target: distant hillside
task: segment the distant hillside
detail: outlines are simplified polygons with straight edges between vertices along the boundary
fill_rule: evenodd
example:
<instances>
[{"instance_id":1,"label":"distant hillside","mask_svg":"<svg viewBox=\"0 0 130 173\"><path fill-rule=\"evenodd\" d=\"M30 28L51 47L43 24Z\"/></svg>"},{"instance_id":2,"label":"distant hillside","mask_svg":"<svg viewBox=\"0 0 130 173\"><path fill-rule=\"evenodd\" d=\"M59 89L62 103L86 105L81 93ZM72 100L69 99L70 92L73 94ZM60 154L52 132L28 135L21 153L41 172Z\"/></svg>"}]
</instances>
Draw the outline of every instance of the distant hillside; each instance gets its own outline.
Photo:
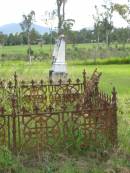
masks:
<instances>
[{"instance_id":1,"label":"distant hillside","mask_svg":"<svg viewBox=\"0 0 130 173\"><path fill-rule=\"evenodd\" d=\"M7 25L0 26L0 32L3 32L5 34L15 33L20 32L22 31L19 23L11 23L9 24L5 24ZM49 28L34 24L33 26L36 30L37 31L41 34L46 33L44 32L49 32Z\"/></svg>"}]
</instances>

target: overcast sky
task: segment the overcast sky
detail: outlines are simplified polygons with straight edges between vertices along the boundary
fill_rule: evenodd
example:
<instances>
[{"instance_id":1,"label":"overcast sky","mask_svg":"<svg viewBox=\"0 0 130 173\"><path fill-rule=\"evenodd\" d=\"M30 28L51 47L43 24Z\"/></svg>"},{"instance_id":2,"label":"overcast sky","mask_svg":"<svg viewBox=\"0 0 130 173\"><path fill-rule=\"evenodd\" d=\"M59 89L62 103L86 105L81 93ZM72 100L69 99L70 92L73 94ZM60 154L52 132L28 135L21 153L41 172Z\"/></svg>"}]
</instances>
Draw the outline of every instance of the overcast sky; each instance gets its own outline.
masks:
<instances>
[{"instance_id":1,"label":"overcast sky","mask_svg":"<svg viewBox=\"0 0 130 173\"><path fill-rule=\"evenodd\" d=\"M36 13L36 20L38 24L43 25L44 25L42 19L45 13L45 11L48 11L54 9L56 6L56 0L0 0L0 26L5 24L12 23L18 23L22 21L22 14L27 14L32 10L34 10ZM93 25L93 18L92 16L95 12L94 6L97 5L99 8L99 10L102 3L103 5L103 0L68 0L66 7L66 18L70 18L75 19L75 22L74 29L80 29L86 27L92 27ZM120 27L127 26L126 22L122 19L120 18L118 14L115 14L113 19L115 27ZM113 2L122 3L122 4L127 3L127 0L113 0Z\"/></svg>"}]
</instances>

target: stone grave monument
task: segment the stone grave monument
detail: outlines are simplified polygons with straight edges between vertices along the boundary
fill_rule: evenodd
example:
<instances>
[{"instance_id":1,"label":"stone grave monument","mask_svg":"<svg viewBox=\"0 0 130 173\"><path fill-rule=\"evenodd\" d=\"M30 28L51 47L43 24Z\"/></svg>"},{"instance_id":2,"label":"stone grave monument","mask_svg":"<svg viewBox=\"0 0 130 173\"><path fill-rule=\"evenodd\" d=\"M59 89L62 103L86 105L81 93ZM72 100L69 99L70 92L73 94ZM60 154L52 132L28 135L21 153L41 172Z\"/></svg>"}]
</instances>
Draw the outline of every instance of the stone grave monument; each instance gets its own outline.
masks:
<instances>
[{"instance_id":1,"label":"stone grave monument","mask_svg":"<svg viewBox=\"0 0 130 173\"><path fill-rule=\"evenodd\" d=\"M56 82L60 79L64 81L68 80L67 79L67 67L65 61L65 42L64 35L60 35L58 39L56 41L53 52L52 57L52 68L49 72L49 78L54 81Z\"/></svg>"}]
</instances>

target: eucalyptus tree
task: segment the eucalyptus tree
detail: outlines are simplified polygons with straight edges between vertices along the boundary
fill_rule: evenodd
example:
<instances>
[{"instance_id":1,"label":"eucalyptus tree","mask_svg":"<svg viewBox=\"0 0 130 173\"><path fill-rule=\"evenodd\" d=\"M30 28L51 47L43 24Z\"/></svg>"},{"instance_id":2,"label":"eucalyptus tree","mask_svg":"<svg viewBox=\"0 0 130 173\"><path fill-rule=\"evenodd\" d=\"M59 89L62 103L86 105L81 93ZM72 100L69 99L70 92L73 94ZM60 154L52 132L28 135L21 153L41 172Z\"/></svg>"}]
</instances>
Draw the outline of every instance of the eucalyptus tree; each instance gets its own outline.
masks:
<instances>
[{"instance_id":1,"label":"eucalyptus tree","mask_svg":"<svg viewBox=\"0 0 130 173\"><path fill-rule=\"evenodd\" d=\"M96 38L98 45L100 40L100 39L104 37L105 41L107 46L109 46L110 42L110 35L113 29L113 23L112 19L113 15L113 5L112 0L104 0L102 7L102 12L99 12L99 10L97 6L95 4L95 9L96 13L97 14L93 15L94 23L94 32L97 38L97 40Z\"/></svg>"},{"instance_id":2,"label":"eucalyptus tree","mask_svg":"<svg viewBox=\"0 0 130 173\"><path fill-rule=\"evenodd\" d=\"M119 15L129 24L130 24L130 7L126 4L120 4L116 3L115 5L114 3L114 11L118 12Z\"/></svg>"},{"instance_id":3,"label":"eucalyptus tree","mask_svg":"<svg viewBox=\"0 0 130 173\"><path fill-rule=\"evenodd\" d=\"M130 38L130 0L128 0L128 4L123 4L115 3L114 6L114 11L118 12L119 15L127 22L128 26L128 32L129 30L128 38L128 42Z\"/></svg>"},{"instance_id":4,"label":"eucalyptus tree","mask_svg":"<svg viewBox=\"0 0 130 173\"><path fill-rule=\"evenodd\" d=\"M64 33L65 35L69 34L70 30L71 30L73 25L75 21L76 20L70 19L65 19L65 6L67 2L67 0L56 0L57 4L57 9L58 23L58 33L59 35Z\"/></svg>"},{"instance_id":5,"label":"eucalyptus tree","mask_svg":"<svg viewBox=\"0 0 130 173\"><path fill-rule=\"evenodd\" d=\"M20 23L21 28L23 31L24 32L27 34L27 38L28 48L28 53L30 64L32 60L31 52L32 53L31 47L30 36L30 31L31 33L33 23L35 19L35 13L33 10L27 15L24 14L23 16L23 20L22 23Z\"/></svg>"},{"instance_id":6,"label":"eucalyptus tree","mask_svg":"<svg viewBox=\"0 0 130 173\"><path fill-rule=\"evenodd\" d=\"M111 0L104 0L104 4L102 6L104 10L105 11L101 14L102 18L102 23L101 21L102 25L102 29L104 30L105 34L105 38L107 46L109 47L110 41L110 35L112 31L113 27L113 23L112 19L114 10L113 9L113 4Z\"/></svg>"},{"instance_id":7,"label":"eucalyptus tree","mask_svg":"<svg viewBox=\"0 0 130 173\"><path fill-rule=\"evenodd\" d=\"M97 6L95 4L95 9L96 13L97 14L93 15L94 23L94 32L97 38L96 41L97 39L98 47L99 47L100 38L101 32L101 14L100 14Z\"/></svg>"},{"instance_id":8,"label":"eucalyptus tree","mask_svg":"<svg viewBox=\"0 0 130 173\"><path fill-rule=\"evenodd\" d=\"M57 4L57 9L58 23L58 33L61 34L62 30L63 23L65 19L65 5L67 1L68 0L56 0Z\"/></svg>"}]
</instances>

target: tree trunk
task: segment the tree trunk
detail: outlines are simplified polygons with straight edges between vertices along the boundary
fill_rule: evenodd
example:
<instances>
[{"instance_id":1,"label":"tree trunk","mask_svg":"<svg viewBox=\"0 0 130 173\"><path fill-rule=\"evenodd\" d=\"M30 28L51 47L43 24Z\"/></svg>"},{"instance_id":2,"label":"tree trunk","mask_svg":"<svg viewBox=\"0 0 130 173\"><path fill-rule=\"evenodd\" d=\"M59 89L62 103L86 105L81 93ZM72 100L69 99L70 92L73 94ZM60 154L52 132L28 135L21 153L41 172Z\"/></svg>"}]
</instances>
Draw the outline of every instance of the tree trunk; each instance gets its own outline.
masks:
<instances>
[{"instance_id":1,"label":"tree trunk","mask_svg":"<svg viewBox=\"0 0 130 173\"><path fill-rule=\"evenodd\" d=\"M65 0L63 2L63 22L65 19Z\"/></svg>"},{"instance_id":2,"label":"tree trunk","mask_svg":"<svg viewBox=\"0 0 130 173\"><path fill-rule=\"evenodd\" d=\"M109 33L110 32L106 31L106 44L108 48L109 46Z\"/></svg>"},{"instance_id":3,"label":"tree trunk","mask_svg":"<svg viewBox=\"0 0 130 173\"><path fill-rule=\"evenodd\" d=\"M31 51L30 53L31 50L30 39L30 33L28 31L28 37L27 35L28 39L28 55L30 65L32 61L31 55Z\"/></svg>"},{"instance_id":4,"label":"tree trunk","mask_svg":"<svg viewBox=\"0 0 130 173\"><path fill-rule=\"evenodd\" d=\"M99 48L100 36L99 32L97 38L98 45L98 49Z\"/></svg>"},{"instance_id":5,"label":"tree trunk","mask_svg":"<svg viewBox=\"0 0 130 173\"><path fill-rule=\"evenodd\" d=\"M57 6L58 10L57 8L58 16L58 34L62 33L61 32L62 21L61 10L61 2L60 4L59 0L57 0Z\"/></svg>"}]
</instances>

